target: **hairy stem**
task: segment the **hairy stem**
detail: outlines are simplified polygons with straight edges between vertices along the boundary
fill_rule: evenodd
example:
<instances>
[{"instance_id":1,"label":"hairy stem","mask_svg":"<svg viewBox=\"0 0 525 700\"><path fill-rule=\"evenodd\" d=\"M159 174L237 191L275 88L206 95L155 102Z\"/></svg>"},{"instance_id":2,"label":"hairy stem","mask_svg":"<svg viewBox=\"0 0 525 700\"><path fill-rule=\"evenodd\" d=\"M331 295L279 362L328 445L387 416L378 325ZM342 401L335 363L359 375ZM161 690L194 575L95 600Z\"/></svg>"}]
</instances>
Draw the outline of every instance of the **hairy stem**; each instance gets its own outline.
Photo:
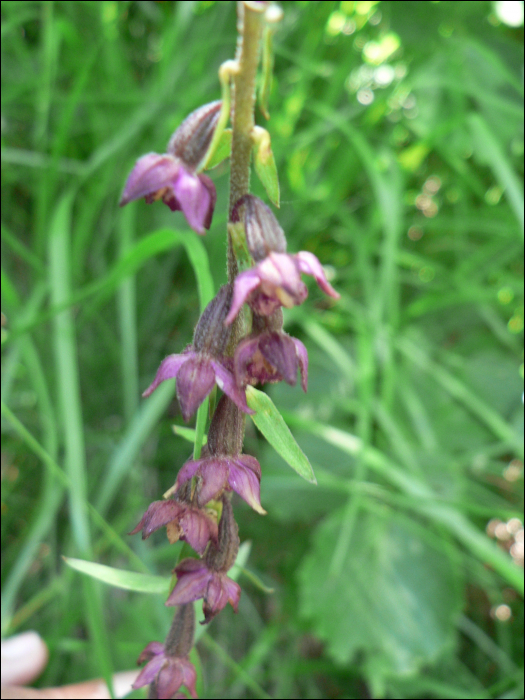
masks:
<instances>
[{"instance_id":1,"label":"hairy stem","mask_svg":"<svg viewBox=\"0 0 525 700\"><path fill-rule=\"evenodd\" d=\"M238 199L249 192L250 176L250 166L252 146L251 133L254 126L255 84L264 19L263 13L240 2L238 4L240 32L237 57L238 69L234 79L234 108L232 122L233 127L231 161L229 213L230 218L234 206ZM228 281L232 282L237 274L238 268L230 237L228 241Z\"/></svg>"}]
</instances>

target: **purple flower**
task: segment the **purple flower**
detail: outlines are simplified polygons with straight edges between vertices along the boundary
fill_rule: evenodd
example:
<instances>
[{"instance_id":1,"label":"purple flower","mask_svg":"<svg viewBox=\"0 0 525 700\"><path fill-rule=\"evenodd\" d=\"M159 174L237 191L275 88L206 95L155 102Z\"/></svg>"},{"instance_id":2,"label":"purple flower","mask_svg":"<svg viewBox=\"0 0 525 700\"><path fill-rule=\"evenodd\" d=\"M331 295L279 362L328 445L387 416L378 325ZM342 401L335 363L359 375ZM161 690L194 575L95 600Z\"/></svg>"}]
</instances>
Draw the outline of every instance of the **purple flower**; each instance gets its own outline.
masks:
<instances>
[{"instance_id":1,"label":"purple flower","mask_svg":"<svg viewBox=\"0 0 525 700\"><path fill-rule=\"evenodd\" d=\"M216 200L216 189L211 179L202 173L197 173L198 168L205 156L219 118L221 102L217 101L204 106L191 113L171 137L166 154L149 153L138 159L126 183L120 202L120 207L144 196L148 204L160 199L174 211L182 211L192 229L202 235L210 227Z\"/></svg>"},{"instance_id":2,"label":"purple flower","mask_svg":"<svg viewBox=\"0 0 525 700\"><path fill-rule=\"evenodd\" d=\"M177 575L177 582L166 603L167 606L182 605L202 598L205 617L206 624L229 603L237 613L241 591L240 586L226 575L226 573L210 570L204 560L185 559L174 570Z\"/></svg>"},{"instance_id":3,"label":"purple flower","mask_svg":"<svg viewBox=\"0 0 525 700\"><path fill-rule=\"evenodd\" d=\"M224 490L233 490L240 496L255 510L261 514L266 514L260 503L260 486L261 470L259 462L253 457L245 454L227 455L210 455L206 448L206 456L196 461L190 460L185 463L177 475L176 488L180 488L185 482L195 476L200 477L201 485L197 495L199 506L203 506L211 500L218 498Z\"/></svg>"},{"instance_id":4,"label":"purple flower","mask_svg":"<svg viewBox=\"0 0 525 700\"><path fill-rule=\"evenodd\" d=\"M162 381L176 377L177 381L176 391L184 420L187 421L210 392L215 384L244 412L253 413L246 403L245 391L238 388L232 373L233 364L231 359L222 356L229 340L231 331L223 323L229 308L231 297L231 285L224 285L205 309L195 329L193 345L187 347L182 354L172 354L163 360L152 383L142 395L148 397Z\"/></svg>"},{"instance_id":5,"label":"purple flower","mask_svg":"<svg viewBox=\"0 0 525 700\"><path fill-rule=\"evenodd\" d=\"M177 582L165 605L184 605L203 598L204 625L208 622L230 602L236 613L241 591L238 584L225 575L234 563L238 553L239 545L238 528L233 515L233 511L230 499L223 495L222 502L222 512L219 528L218 544L209 547L203 560L185 559L174 570L177 575Z\"/></svg>"},{"instance_id":6,"label":"purple flower","mask_svg":"<svg viewBox=\"0 0 525 700\"><path fill-rule=\"evenodd\" d=\"M179 540L189 542L191 547L202 556L210 539L217 544L218 526L214 519L204 511L196 506L170 498L166 500L153 502L148 508L138 525L128 534L132 535L142 530L142 539L147 539L153 532L166 525L168 538L171 544Z\"/></svg>"},{"instance_id":7,"label":"purple flower","mask_svg":"<svg viewBox=\"0 0 525 700\"><path fill-rule=\"evenodd\" d=\"M244 420L238 408L227 396L223 396L218 403L209 428L207 445L203 449L201 459L195 461L191 459L185 463L179 472L175 486L177 493L190 478L198 477L196 492L195 496L198 506L202 507L212 499L216 499L225 491L236 491L253 509L262 514L266 514L260 503L260 486L261 470L259 462L252 456L241 454L243 440Z\"/></svg>"},{"instance_id":8,"label":"purple flower","mask_svg":"<svg viewBox=\"0 0 525 700\"><path fill-rule=\"evenodd\" d=\"M183 685L187 687L193 699L198 697L196 690L196 670L187 657L181 657L167 655L165 645L158 642L151 642L145 647L138 660L139 664L148 661L147 665L143 668L132 686L135 690L151 683L155 685L156 693L155 697L164 699L171 698Z\"/></svg>"},{"instance_id":9,"label":"purple flower","mask_svg":"<svg viewBox=\"0 0 525 700\"><path fill-rule=\"evenodd\" d=\"M162 381L176 377L177 381L176 390L184 420L187 422L191 416L210 392L215 384L223 391L246 413L254 413L247 405L244 391L238 389L230 369L232 363L225 358L216 358L206 353L196 352L190 348L179 354L170 355L163 360L152 383L141 396L148 397Z\"/></svg>"},{"instance_id":10,"label":"purple flower","mask_svg":"<svg viewBox=\"0 0 525 700\"><path fill-rule=\"evenodd\" d=\"M272 251L260 262L251 269L239 274L235 280L233 299L230 310L224 323L231 324L246 301L256 313L265 316L270 315L282 306L289 308L302 303L306 298L308 294L307 288L300 278L301 273L312 275L321 289L327 294L337 299L339 295L328 282L321 264L314 254L304 251L294 255Z\"/></svg>"},{"instance_id":11,"label":"purple flower","mask_svg":"<svg viewBox=\"0 0 525 700\"><path fill-rule=\"evenodd\" d=\"M132 201L144 197L148 204L161 199L173 211L182 211L192 229L202 235L210 228L216 200L216 190L213 181L207 176L203 174L195 174L177 158L167 154L161 155L154 153L150 153L138 159L127 181L120 202L121 207Z\"/></svg>"},{"instance_id":12,"label":"purple flower","mask_svg":"<svg viewBox=\"0 0 525 700\"><path fill-rule=\"evenodd\" d=\"M308 373L308 356L306 348L302 342L281 331L267 331L260 334L253 334L240 342L235 350L234 361L234 373L239 387L248 384L279 382L283 380L292 386L296 384L298 368L301 373L301 385L305 393L307 389Z\"/></svg>"}]
</instances>

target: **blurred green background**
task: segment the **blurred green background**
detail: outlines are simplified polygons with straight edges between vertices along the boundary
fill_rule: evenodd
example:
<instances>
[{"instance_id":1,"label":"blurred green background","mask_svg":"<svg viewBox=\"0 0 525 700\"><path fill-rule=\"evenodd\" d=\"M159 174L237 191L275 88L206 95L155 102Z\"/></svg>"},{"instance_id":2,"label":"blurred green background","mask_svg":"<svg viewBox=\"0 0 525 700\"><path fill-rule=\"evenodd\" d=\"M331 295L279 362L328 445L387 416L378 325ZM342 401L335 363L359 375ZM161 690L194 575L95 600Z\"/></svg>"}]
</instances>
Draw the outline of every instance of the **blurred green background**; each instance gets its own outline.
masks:
<instances>
[{"instance_id":1,"label":"blurred green background","mask_svg":"<svg viewBox=\"0 0 525 700\"><path fill-rule=\"evenodd\" d=\"M310 296L304 306L286 313L286 330L306 342L310 358L309 391L279 385L267 389L313 464L319 486L300 480L248 422L245 451L261 461L263 518L235 499L241 541L253 542L247 568L275 592L269 595L243 574L239 615L227 608L206 630L198 645L201 697L350 698L523 698L523 449L522 445L523 315L523 2L283 2L284 18L275 36L275 74L268 123L281 180L281 220L291 252L310 250L322 261L342 300L332 304L309 280ZM131 667L148 641L163 640L173 615L161 598L105 587L64 566L62 555L168 576L181 546L168 544L163 530L144 542L127 536L149 503L169 488L192 447L171 429L183 422L169 382L145 402L139 398L164 356L188 344L200 310L195 274L206 275L209 263L215 288L225 281L225 230L228 187L227 163L212 171L219 199L211 231L200 240L177 213L139 201L119 211L118 198L135 159L149 151L163 152L171 133L191 110L220 96L216 70L235 53L235 2L2 2L2 400L2 635L35 628L46 639L52 658L38 685L69 683ZM267 200L254 176L253 191Z\"/></svg>"}]
</instances>

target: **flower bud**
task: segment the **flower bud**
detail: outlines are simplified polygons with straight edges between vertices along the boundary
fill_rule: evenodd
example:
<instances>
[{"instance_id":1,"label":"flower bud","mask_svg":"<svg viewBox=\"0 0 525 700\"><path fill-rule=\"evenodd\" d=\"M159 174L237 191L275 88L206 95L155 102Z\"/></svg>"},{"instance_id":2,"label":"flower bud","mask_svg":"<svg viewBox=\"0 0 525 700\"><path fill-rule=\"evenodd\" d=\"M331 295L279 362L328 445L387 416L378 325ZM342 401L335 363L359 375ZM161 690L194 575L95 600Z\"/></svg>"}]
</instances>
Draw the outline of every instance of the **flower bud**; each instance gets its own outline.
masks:
<instances>
[{"instance_id":1,"label":"flower bud","mask_svg":"<svg viewBox=\"0 0 525 700\"><path fill-rule=\"evenodd\" d=\"M256 262L260 262L268 256L271 252L286 253L286 239L283 231L270 208L258 198L252 195L245 195L235 204L232 214L232 222L240 221L239 210L242 205L245 209L245 222L246 240L249 251Z\"/></svg>"},{"instance_id":2,"label":"flower bud","mask_svg":"<svg viewBox=\"0 0 525 700\"><path fill-rule=\"evenodd\" d=\"M232 295L232 287L228 284L221 287L216 295L204 310L197 324L194 332L193 347L196 352L205 352L215 357L222 355L227 347L231 332L231 328L225 325L224 321L229 311Z\"/></svg>"},{"instance_id":3,"label":"flower bud","mask_svg":"<svg viewBox=\"0 0 525 700\"><path fill-rule=\"evenodd\" d=\"M205 105L192 112L181 124L171 137L167 149L167 153L178 158L186 165L196 170L208 151L219 117L222 103L220 100Z\"/></svg>"}]
</instances>

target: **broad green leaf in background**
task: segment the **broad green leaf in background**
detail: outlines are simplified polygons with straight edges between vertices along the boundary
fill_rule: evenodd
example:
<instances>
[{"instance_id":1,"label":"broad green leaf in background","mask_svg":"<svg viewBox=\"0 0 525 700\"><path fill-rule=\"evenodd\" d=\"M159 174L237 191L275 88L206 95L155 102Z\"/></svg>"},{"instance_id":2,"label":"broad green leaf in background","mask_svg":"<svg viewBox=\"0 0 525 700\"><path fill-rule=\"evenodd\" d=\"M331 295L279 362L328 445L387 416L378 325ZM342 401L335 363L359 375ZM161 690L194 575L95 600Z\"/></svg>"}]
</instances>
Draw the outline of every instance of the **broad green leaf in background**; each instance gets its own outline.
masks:
<instances>
[{"instance_id":1,"label":"broad green leaf in background","mask_svg":"<svg viewBox=\"0 0 525 700\"><path fill-rule=\"evenodd\" d=\"M255 415L251 416L252 420L267 440L278 453L298 474L311 483L317 484L313 470L308 459L295 440L279 411L268 396L262 392L250 386L246 389L247 402L249 407L256 411Z\"/></svg>"},{"instance_id":2,"label":"broad green leaf in background","mask_svg":"<svg viewBox=\"0 0 525 700\"><path fill-rule=\"evenodd\" d=\"M365 653L367 662L373 659L375 675L380 667L382 676L414 673L418 668L435 660L453 640L455 622L460 603L460 582L457 570L444 554L433 549L411 528L389 516L362 514L352 537L349 553L338 576L328 574L343 517L340 511L329 516L316 531L311 549L299 570L301 615L313 621L315 632L326 642L328 654L339 664L348 664L358 652ZM379 678L370 678L371 683L377 683Z\"/></svg>"}]
</instances>

